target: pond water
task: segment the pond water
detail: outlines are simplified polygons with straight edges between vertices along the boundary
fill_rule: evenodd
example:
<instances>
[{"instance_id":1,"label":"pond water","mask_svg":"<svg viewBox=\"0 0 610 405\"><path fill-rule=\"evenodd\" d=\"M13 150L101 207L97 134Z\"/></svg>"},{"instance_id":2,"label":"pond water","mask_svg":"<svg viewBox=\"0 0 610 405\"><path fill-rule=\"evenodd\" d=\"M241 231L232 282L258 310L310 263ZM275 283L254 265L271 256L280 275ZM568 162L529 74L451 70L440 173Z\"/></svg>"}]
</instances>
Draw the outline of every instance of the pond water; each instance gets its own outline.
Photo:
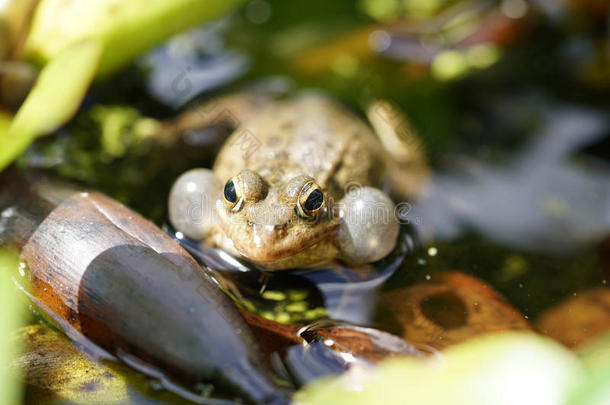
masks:
<instances>
[{"instance_id":1,"label":"pond water","mask_svg":"<svg viewBox=\"0 0 610 405\"><path fill-rule=\"evenodd\" d=\"M171 182L182 172L193 167L210 167L224 129L196 132L168 150L154 149L115 159L98 152L102 146L89 138L89 131L99 131L100 122L90 116L86 107L57 137L36 143L21 162L104 191L155 221L219 278L234 300L242 306L276 322L305 324L329 318L400 334L403 327L385 315L383 296L417 285L432 284L450 270L478 278L504 296L526 322L535 325L538 316L562 300L592 287L605 287L610 273L608 251L610 232L610 80L607 25L573 5L555 6L543 1L533 2L527 14L506 6L516 2L459 2L445 22L431 17L408 19L378 18L367 0L354 9L352 1L296 3L253 0L241 11L227 20L179 37L143 58L116 78L114 86L98 86L92 90L87 106L97 103L127 105L137 108L142 115L163 119L212 96L235 89L258 88L280 94L320 87L360 113L374 98L387 98L398 104L420 136L433 171L421 198L409 204L396 250L388 257L365 268L353 269L337 264L318 269L268 273L256 266L177 235L167 224L166 203ZM284 366L302 383L313 376L343 369L345 365L322 350L310 360L296 349L287 354ZM440 312L453 314L451 319L435 318L449 332L464 313L452 299L442 300ZM456 33L458 17L468 20L470 36ZM154 400L154 392L133 403L166 403L175 399ZM487 47L468 53L479 37ZM505 31L495 32L502 23Z\"/></svg>"}]
</instances>

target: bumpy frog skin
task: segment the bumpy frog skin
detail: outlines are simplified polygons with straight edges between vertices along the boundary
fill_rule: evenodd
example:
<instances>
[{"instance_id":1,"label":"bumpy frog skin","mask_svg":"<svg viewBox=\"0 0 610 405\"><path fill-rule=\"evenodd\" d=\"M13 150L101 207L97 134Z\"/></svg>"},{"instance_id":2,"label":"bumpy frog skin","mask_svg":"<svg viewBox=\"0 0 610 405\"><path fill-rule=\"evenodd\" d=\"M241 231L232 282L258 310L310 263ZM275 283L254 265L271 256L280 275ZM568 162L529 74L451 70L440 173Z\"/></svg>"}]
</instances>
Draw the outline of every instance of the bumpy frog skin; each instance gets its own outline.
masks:
<instances>
[{"instance_id":1,"label":"bumpy frog skin","mask_svg":"<svg viewBox=\"0 0 610 405\"><path fill-rule=\"evenodd\" d=\"M197 236L206 243L243 256L271 270L312 266L337 259L354 263L369 262L382 258L393 249L398 231L391 200L377 190L390 183L390 162L394 161L392 155L387 153L379 139L366 123L331 100L318 94L306 94L287 101L271 102L237 127L224 144L207 179L203 182L210 210L215 210L218 219L206 220ZM364 201L390 212L389 220L365 219L364 229L356 228L356 232L341 224L351 206L346 206L346 192L352 193L350 205L355 201L353 193L369 190L360 202L360 210ZM372 252L362 255L362 251L350 237L359 233L379 235L366 243L373 247ZM177 205L170 196L170 220L177 226ZM171 193L179 193L179 179ZM204 177L207 172L197 169ZM192 191L197 187L185 185Z\"/></svg>"}]
</instances>

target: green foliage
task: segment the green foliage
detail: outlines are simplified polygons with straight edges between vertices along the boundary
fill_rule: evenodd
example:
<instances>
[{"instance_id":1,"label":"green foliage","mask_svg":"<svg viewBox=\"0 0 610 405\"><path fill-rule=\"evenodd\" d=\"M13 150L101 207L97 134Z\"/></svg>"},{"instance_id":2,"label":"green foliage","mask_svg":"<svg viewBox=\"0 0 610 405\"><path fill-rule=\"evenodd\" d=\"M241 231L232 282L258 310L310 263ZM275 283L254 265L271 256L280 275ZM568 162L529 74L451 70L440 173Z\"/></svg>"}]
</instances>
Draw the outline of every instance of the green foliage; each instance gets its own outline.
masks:
<instances>
[{"instance_id":1,"label":"green foliage","mask_svg":"<svg viewBox=\"0 0 610 405\"><path fill-rule=\"evenodd\" d=\"M610 386L608 383L610 380L610 333L606 332L586 343L578 347L578 353L583 361L588 371L588 375L584 382L573 392L567 404L570 405L601 405L610 403Z\"/></svg>"},{"instance_id":2,"label":"green foliage","mask_svg":"<svg viewBox=\"0 0 610 405\"><path fill-rule=\"evenodd\" d=\"M364 404L457 405L519 404L524 405L561 405L574 386L579 383L584 373L581 363L575 355L551 340L531 333L520 333L512 332L481 337L450 348L437 358L423 359L408 357L390 359L383 362L376 368L371 370L355 369L339 377L321 380L301 390L296 397L298 403L312 405L334 404L357 405Z\"/></svg>"},{"instance_id":3,"label":"green foliage","mask_svg":"<svg viewBox=\"0 0 610 405\"><path fill-rule=\"evenodd\" d=\"M64 127L58 136L41 138L29 149L28 154L17 162L26 166L30 158L38 162L47 174L86 184L90 187L105 193L133 208L148 218L161 223L165 220L167 204L165 194L179 175L190 168L210 164L207 158L209 154L205 146L195 147L179 142L175 145L167 145L155 138L154 134L158 132L160 121L142 116L137 109L123 105L108 105L96 104L90 108L82 111Z\"/></svg>"},{"instance_id":4,"label":"green foliage","mask_svg":"<svg viewBox=\"0 0 610 405\"><path fill-rule=\"evenodd\" d=\"M567 403L567 405L604 405L610 403L610 386L608 383L610 380L610 363L606 363L605 367L600 367L592 370L589 376L585 380L573 393Z\"/></svg>"},{"instance_id":5,"label":"green foliage","mask_svg":"<svg viewBox=\"0 0 610 405\"><path fill-rule=\"evenodd\" d=\"M4 250L0 249L0 353L0 404L12 405L20 403L21 391L18 376L8 367L16 356L17 349L10 341L10 334L19 327L21 313L19 310L19 305L20 301L17 296L17 290L11 279L11 275L15 273L18 263L16 256L11 253Z\"/></svg>"},{"instance_id":6,"label":"green foliage","mask_svg":"<svg viewBox=\"0 0 610 405\"><path fill-rule=\"evenodd\" d=\"M9 129L11 125L11 116L0 111L0 146L4 146L3 142L5 142L3 136L8 133Z\"/></svg>"},{"instance_id":7,"label":"green foliage","mask_svg":"<svg viewBox=\"0 0 610 405\"><path fill-rule=\"evenodd\" d=\"M97 76L105 76L121 68L143 51L161 42L171 35L209 19L215 18L234 7L241 0L179 0L129 1L109 0L90 2L69 2L65 0L45 0L38 6L25 47L26 57L37 60L45 65L35 86L18 112L9 130L2 122L7 121L0 116L0 171L4 168L25 150L36 137L52 132L71 118L79 107L93 78Z\"/></svg>"},{"instance_id":8,"label":"green foliage","mask_svg":"<svg viewBox=\"0 0 610 405\"><path fill-rule=\"evenodd\" d=\"M67 49L43 68L37 81L24 103L14 118L8 131L0 132L0 171L4 168L27 148L30 143L38 136L52 132L72 117L78 108L97 69L101 50L100 45L97 41L82 41Z\"/></svg>"},{"instance_id":9,"label":"green foliage","mask_svg":"<svg viewBox=\"0 0 610 405\"><path fill-rule=\"evenodd\" d=\"M610 332L606 332L601 334L579 346L578 345L577 351L587 368L591 370L604 368L605 366L610 365Z\"/></svg>"},{"instance_id":10,"label":"green foliage","mask_svg":"<svg viewBox=\"0 0 610 405\"><path fill-rule=\"evenodd\" d=\"M241 2L240 0L98 0L93 2L83 1L78 2L62 0L43 0L37 9L26 44L26 54L32 58L44 61L50 60L75 42L87 38L98 38L103 46L103 52L100 65L99 74L105 76L122 68L141 52L159 43L170 36L204 21L219 17Z\"/></svg>"}]
</instances>

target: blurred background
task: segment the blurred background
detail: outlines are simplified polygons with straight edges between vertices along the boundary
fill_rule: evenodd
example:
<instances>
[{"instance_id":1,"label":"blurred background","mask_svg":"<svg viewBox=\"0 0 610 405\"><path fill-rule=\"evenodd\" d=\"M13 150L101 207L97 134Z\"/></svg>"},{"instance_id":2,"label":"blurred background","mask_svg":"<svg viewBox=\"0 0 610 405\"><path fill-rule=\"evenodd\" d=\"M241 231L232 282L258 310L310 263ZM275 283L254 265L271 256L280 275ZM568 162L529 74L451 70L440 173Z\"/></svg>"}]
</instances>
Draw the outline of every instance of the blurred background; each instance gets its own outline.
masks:
<instances>
[{"instance_id":1,"label":"blurred background","mask_svg":"<svg viewBox=\"0 0 610 405\"><path fill-rule=\"evenodd\" d=\"M605 290L610 269L610 6L607 0L358 0L312 1L250 0L203 24L193 21L191 27L166 39L162 38L99 73L85 96L77 99L77 111L46 136L38 137L15 161L16 167L39 170L105 192L167 229L167 195L174 180L188 168L210 166L227 128L196 131L168 144L153 136L164 121L217 96L239 90L261 90L283 97L307 88L321 89L363 117L367 105L378 98L396 102L419 137L434 174L421 198L410 203L406 216L414 243L401 265L388 272L379 267L367 276L308 276L319 288L342 281L337 304L315 313L378 327L400 335L402 329L391 312L392 301L362 301L358 310L340 311L353 282L371 281L384 297L448 270L458 270L484 281L502 294L533 325L562 301L595 287ZM9 123L22 105L38 74L46 45L57 37L41 34L25 43L23 52L7 47L0 68L0 116ZM610 312L604 310L576 334L582 341L610 328ZM153 38L163 24L162 18L146 28ZM275 320L285 308L260 309ZM267 307L270 302L257 295L252 301ZM45 33L42 19L30 29ZM122 52L119 39L107 53ZM598 305L582 308L597 315Z\"/></svg>"}]
</instances>

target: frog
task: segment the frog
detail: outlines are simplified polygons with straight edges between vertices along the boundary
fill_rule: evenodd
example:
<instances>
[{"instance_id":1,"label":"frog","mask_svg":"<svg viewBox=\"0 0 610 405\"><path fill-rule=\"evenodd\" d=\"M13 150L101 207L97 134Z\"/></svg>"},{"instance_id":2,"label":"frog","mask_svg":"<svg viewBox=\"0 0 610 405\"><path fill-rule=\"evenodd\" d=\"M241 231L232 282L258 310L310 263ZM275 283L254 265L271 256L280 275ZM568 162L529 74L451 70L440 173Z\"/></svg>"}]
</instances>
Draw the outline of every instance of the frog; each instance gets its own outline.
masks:
<instances>
[{"instance_id":1,"label":"frog","mask_svg":"<svg viewBox=\"0 0 610 405\"><path fill-rule=\"evenodd\" d=\"M195 168L181 175L171 189L168 203L170 222L183 235L250 261L269 271L316 267L328 262L339 261L357 266L377 261L388 255L396 246L400 221L395 212L396 206L391 197L408 201L416 198L429 176L426 159L419 140L406 118L394 104L384 100L373 101L367 109L368 122L346 106L324 93L309 91L284 99L248 94L231 95L184 114L167 125L170 133L181 133L211 124L228 123L234 127L220 149L211 168Z\"/></svg>"}]
</instances>

